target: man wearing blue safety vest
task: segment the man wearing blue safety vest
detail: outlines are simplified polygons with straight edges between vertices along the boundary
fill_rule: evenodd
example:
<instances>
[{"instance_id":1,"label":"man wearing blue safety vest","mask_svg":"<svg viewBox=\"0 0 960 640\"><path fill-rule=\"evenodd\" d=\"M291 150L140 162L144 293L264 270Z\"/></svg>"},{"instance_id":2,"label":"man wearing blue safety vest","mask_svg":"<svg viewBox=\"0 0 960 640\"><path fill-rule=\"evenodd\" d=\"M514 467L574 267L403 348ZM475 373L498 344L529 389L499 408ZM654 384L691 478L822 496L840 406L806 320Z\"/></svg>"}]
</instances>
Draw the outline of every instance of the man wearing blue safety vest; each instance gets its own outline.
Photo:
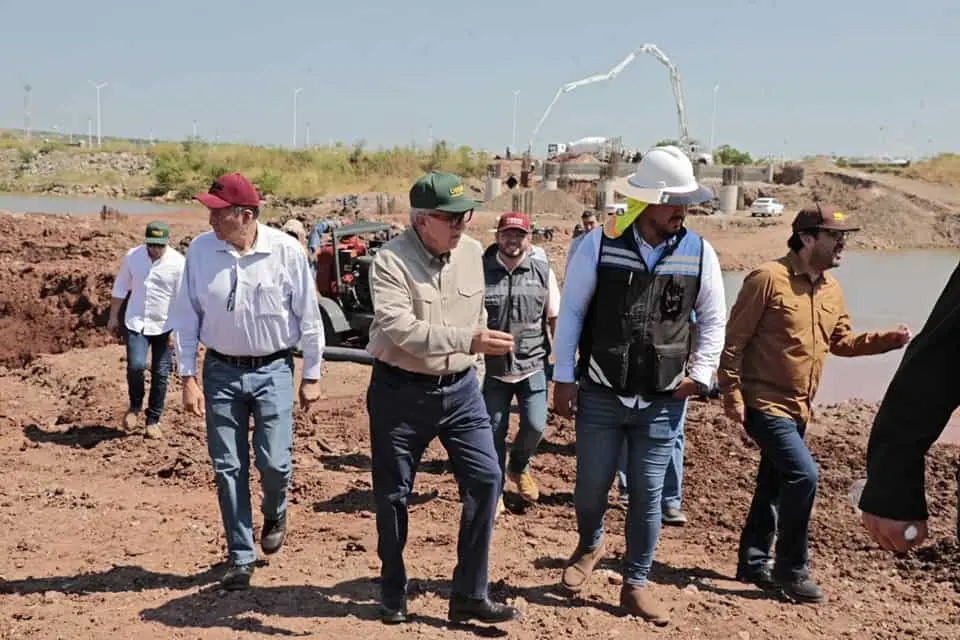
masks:
<instances>
[{"instance_id":1,"label":"man wearing blue safety vest","mask_svg":"<svg viewBox=\"0 0 960 640\"><path fill-rule=\"evenodd\" d=\"M579 542L562 576L563 585L572 592L580 592L603 554L603 519L607 505L607 497L624 441L627 452L627 479L630 491L620 606L628 613L664 626L669 620L666 610L651 594L646 584L661 526L661 501L666 469L682 426L688 397L708 395L723 346L726 311L721 270L715 250L704 240L684 227L687 205L711 200L712 192L696 182L690 160L675 146L654 148L641 159L634 173L618 182L614 188L629 199L626 213L610 217L604 227L588 233L571 260L563 293L555 338L554 411L568 417L576 413L577 463L575 498ZM695 336L690 327L693 311L698 325Z\"/></svg>"}]
</instances>

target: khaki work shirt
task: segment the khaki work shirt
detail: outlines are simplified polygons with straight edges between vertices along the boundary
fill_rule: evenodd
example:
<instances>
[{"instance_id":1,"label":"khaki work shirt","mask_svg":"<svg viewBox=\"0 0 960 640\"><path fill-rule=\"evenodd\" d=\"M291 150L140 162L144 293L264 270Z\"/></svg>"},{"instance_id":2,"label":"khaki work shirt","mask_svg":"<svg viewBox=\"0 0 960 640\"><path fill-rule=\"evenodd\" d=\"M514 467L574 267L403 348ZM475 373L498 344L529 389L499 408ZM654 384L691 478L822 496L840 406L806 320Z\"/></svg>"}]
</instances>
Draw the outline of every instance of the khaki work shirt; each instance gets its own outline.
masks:
<instances>
[{"instance_id":1,"label":"khaki work shirt","mask_svg":"<svg viewBox=\"0 0 960 640\"><path fill-rule=\"evenodd\" d=\"M378 251L371 268L370 283L375 313L369 332L368 352L384 363L409 371L432 375L443 375L461 372L475 365L481 378L483 373L482 356L469 353L476 328L487 328L487 315L484 303L484 279L482 263L482 246L473 238L462 236L456 248L444 257L435 257L425 248L414 230L409 228L387 243Z\"/></svg>"},{"instance_id":2,"label":"khaki work shirt","mask_svg":"<svg viewBox=\"0 0 960 640\"><path fill-rule=\"evenodd\" d=\"M763 412L804 422L809 420L810 408L821 378L824 361L828 353L850 357L883 353L899 346L885 333L854 333L839 283L827 272L814 284L805 273L798 272L794 254L758 267L745 278L737 299L731 310L726 329L726 340L718 371L718 380L725 403L743 410L744 405Z\"/></svg>"}]
</instances>

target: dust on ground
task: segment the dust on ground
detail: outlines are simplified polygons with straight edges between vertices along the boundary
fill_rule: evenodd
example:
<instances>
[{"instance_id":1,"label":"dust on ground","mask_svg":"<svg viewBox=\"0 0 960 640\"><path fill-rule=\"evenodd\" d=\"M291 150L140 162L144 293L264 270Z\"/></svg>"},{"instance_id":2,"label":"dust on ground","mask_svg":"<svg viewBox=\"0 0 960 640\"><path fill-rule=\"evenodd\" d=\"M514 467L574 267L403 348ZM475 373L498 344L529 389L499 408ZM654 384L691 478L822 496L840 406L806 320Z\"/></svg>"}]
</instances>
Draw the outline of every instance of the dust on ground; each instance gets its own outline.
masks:
<instances>
[{"instance_id":1,"label":"dust on ground","mask_svg":"<svg viewBox=\"0 0 960 640\"><path fill-rule=\"evenodd\" d=\"M167 438L156 443L119 428L126 397L124 350L104 330L114 272L125 251L141 239L144 220L0 215L0 332L0 449L8 460L0 473L0 546L7 559L0 573L0 638L248 638L272 636L466 638L499 634L481 626L448 627L445 602L455 558L459 505L457 490L438 443L429 449L417 479L406 558L411 579L411 624L385 628L376 619L378 562L370 474L369 440L364 398L370 370L357 364L326 363L323 376L325 399L310 415L297 415L289 536L283 550L258 569L250 592L228 594L216 588L225 549L202 422L183 413L178 379L172 375L163 426ZM575 439L572 423L553 415L532 469L543 490L539 504L526 508L508 488L508 512L498 520L491 555L491 594L523 609L525 620L502 627L515 638L856 638L952 638L960 621L959 550L954 538L956 447L936 445L928 458L927 491L932 513L930 543L899 558L879 552L868 540L846 495L850 482L862 476L867 435L875 407L853 402L818 411L808 437L820 467L820 484L811 533L811 569L830 599L820 607L791 605L733 579L739 531L748 507L759 454L740 428L727 424L715 403L692 402L688 415L684 505L691 522L684 529L665 528L657 552L651 587L672 609L673 623L663 630L617 614L618 567L623 551L624 512L612 502L606 519L610 556L584 593L572 600L557 590L562 565L577 543L573 503ZM757 230L751 233L727 220L691 217L728 263L781 253L788 221L741 221ZM205 228L203 216L170 216L174 242ZM473 227L490 240L495 212L479 212ZM561 260L569 237L560 236L546 246Z\"/></svg>"}]
</instances>

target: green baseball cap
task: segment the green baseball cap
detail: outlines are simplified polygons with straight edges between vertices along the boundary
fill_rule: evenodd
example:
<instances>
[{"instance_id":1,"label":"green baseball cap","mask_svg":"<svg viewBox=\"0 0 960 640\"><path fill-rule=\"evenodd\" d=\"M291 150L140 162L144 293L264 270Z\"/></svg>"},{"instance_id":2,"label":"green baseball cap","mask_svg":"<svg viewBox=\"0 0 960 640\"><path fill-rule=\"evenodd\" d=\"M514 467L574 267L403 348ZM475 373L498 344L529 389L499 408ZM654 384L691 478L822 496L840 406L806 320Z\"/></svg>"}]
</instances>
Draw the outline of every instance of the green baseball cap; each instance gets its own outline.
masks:
<instances>
[{"instance_id":1,"label":"green baseball cap","mask_svg":"<svg viewBox=\"0 0 960 640\"><path fill-rule=\"evenodd\" d=\"M169 227L166 223L159 221L152 221L146 226L144 243L148 245L167 245L170 232Z\"/></svg>"},{"instance_id":2,"label":"green baseball cap","mask_svg":"<svg viewBox=\"0 0 960 640\"><path fill-rule=\"evenodd\" d=\"M464 186L461 179L456 175L450 173L433 171L427 174L416 181L410 191L410 206L414 208L432 210L455 214L469 211L477 207L480 203L464 196Z\"/></svg>"}]
</instances>

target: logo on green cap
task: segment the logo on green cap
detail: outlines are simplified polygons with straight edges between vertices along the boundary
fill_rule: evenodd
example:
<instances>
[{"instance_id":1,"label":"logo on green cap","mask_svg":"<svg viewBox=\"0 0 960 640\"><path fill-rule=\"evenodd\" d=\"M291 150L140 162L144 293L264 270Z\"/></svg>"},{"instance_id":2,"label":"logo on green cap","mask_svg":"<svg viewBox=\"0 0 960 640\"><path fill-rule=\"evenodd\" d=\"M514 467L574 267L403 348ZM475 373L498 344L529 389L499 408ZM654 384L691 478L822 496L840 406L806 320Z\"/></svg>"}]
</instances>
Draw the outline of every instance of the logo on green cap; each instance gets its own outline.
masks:
<instances>
[{"instance_id":1,"label":"logo on green cap","mask_svg":"<svg viewBox=\"0 0 960 640\"><path fill-rule=\"evenodd\" d=\"M169 236L169 226L165 223L159 221L155 221L148 224L145 231L145 244L164 245L167 243Z\"/></svg>"},{"instance_id":2,"label":"logo on green cap","mask_svg":"<svg viewBox=\"0 0 960 640\"><path fill-rule=\"evenodd\" d=\"M414 208L432 210L448 213L464 213L477 207L481 203L465 197L465 190L461 179L454 174L434 171L417 180L410 191L410 206Z\"/></svg>"}]
</instances>

